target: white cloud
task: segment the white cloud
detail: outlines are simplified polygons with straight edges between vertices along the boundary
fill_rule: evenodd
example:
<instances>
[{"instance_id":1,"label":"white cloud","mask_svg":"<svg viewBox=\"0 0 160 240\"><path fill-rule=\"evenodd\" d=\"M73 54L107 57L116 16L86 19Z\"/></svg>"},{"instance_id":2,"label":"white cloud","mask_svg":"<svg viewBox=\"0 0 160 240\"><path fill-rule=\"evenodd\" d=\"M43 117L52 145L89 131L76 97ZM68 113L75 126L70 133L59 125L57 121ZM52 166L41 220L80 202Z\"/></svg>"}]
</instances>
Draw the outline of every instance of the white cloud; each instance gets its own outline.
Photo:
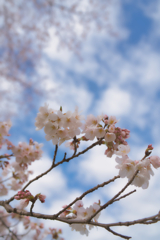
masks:
<instances>
[{"instance_id":1,"label":"white cloud","mask_svg":"<svg viewBox=\"0 0 160 240\"><path fill-rule=\"evenodd\" d=\"M118 175L118 171L115 168L115 164L114 157L110 158L108 158L104 155L105 147L100 147L98 146L93 149L92 149L90 153L86 154L79 163L77 168L77 174L79 179L83 184L87 183L101 183L108 180L116 175Z\"/></svg>"},{"instance_id":2,"label":"white cloud","mask_svg":"<svg viewBox=\"0 0 160 240\"><path fill-rule=\"evenodd\" d=\"M56 169L54 169L49 173L45 175L39 179L33 182L27 189L29 189L33 195L39 193L46 195L47 195L49 199L54 193L58 194L65 189L67 185L67 181L60 168ZM31 170L33 169L34 174L30 176L30 180L43 173L50 168L52 161L49 157L45 156L40 160L38 160L33 163L32 162Z\"/></svg>"},{"instance_id":3,"label":"white cloud","mask_svg":"<svg viewBox=\"0 0 160 240\"><path fill-rule=\"evenodd\" d=\"M78 81L77 83L71 78L68 75L65 69L61 71L61 76L57 75L54 75L54 72L51 72L51 66L46 62L45 61L40 69L39 67L39 74L47 77L45 81L41 84L41 88L45 90L44 91L48 92L45 96L45 102L49 103L49 106L54 109L59 109L60 106L62 106L65 112L69 110L74 111L75 107L78 106L79 110L84 112L82 113L86 113L89 107L91 106L93 98L93 94L85 87L85 82L83 81ZM44 98L42 98L42 103L44 100Z\"/></svg>"},{"instance_id":4,"label":"white cloud","mask_svg":"<svg viewBox=\"0 0 160 240\"><path fill-rule=\"evenodd\" d=\"M98 113L103 112L105 108L106 114L111 115L121 116L122 115L126 115L130 112L131 106L131 98L130 94L126 91L119 88L109 88L104 91L101 98L97 103L97 105L96 107L98 111Z\"/></svg>"}]
</instances>

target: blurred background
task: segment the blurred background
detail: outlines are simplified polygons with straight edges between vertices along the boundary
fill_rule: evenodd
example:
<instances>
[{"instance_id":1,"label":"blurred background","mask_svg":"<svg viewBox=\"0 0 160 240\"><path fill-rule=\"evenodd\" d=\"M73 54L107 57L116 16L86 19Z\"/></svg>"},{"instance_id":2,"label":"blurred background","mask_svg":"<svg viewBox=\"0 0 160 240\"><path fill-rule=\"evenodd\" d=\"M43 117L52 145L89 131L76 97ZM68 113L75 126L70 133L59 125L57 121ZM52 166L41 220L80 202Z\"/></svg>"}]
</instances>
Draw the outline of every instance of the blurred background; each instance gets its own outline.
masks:
<instances>
[{"instance_id":1,"label":"blurred background","mask_svg":"<svg viewBox=\"0 0 160 240\"><path fill-rule=\"evenodd\" d=\"M129 0L120 1L116 0L84 0L80 1L74 0L32 0L26 1L0 0L0 109L1 113L0 121L11 119L13 125L10 131L12 140L15 145L20 141L28 142L30 138L40 143L44 143L42 160L36 162L30 167L35 171L31 178L49 168L53 156L55 147L51 142L46 142L44 131L35 131L35 118L40 107L46 102L51 108L58 109L61 105L64 111L74 111L76 105L85 117L89 114L97 115L103 113L109 115L114 115L120 120L116 126L129 129L131 133L128 141L131 149L129 157L134 160L139 160L144 156L144 152L149 143L154 146L153 155L160 155L160 59L160 0L141 0L137 1ZM49 214L55 212L90 188L107 180L118 174L114 155L111 159L104 155L105 147L101 146L91 150L86 154L70 162L58 167L49 174L31 185L29 189L33 195L39 192L47 195L46 204L35 206L35 211ZM145 190L137 188L137 192L127 198L115 203L102 212L99 221L106 223L139 219L157 214L160 209L159 205L160 199L160 170L154 170L155 174L150 181L149 189ZM103 229L93 229L87 237L71 230L69 226L59 222L45 221L46 226L62 228L65 240L79 239L97 240L109 239L117 240L117 237ZM160 234L159 223L148 226L138 225L130 227L117 227L113 229L124 235L133 236L132 240L141 239L151 239L158 240ZM85 208L100 199L103 204L117 193L128 180L121 179L91 194L84 198ZM73 154L63 144L59 149L58 160L62 160L65 150L68 155ZM85 148L89 143L81 145L80 150ZM134 190L133 186L127 190Z\"/></svg>"}]
</instances>

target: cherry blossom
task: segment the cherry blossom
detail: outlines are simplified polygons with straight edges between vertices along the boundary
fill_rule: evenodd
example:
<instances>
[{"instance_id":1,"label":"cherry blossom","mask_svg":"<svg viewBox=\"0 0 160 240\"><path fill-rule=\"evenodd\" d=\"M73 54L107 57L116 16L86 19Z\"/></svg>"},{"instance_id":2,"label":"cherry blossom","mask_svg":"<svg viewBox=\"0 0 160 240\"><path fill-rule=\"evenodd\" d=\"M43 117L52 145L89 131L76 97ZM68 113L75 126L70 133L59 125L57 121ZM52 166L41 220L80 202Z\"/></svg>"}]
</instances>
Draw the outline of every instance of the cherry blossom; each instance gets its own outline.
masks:
<instances>
[{"instance_id":1,"label":"cherry blossom","mask_svg":"<svg viewBox=\"0 0 160 240\"><path fill-rule=\"evenodd\" d=\"M116 124L118 121L115 116L110 116L108 120L108 123L109 125Z\"/></svg>"},{"instance_id":2,"label":"cherry blossom","mask_svg":"<svg viewBox=\"0 0 160 240\"><path fill-rule=\"evenodd\" d=\"M78 219L80 220L84 220L88 218L98 211L100 207L100 203L94 203L89 207L85 208L83 204L82 200L77 200L72 209L72 207L69 208L64 212L60 215L62 217ZM87 236L89 235L89 231L86 224L71 224L70 226L73 232L73 230L80 232L83 236L85 234ZM94 222L95 220L97 222L100 215L100 211L94 218ZM89 229L93 228L95 226L89 226Z\"/></svg>"},{"instance_id":3,"label":"cherry blossom","mask_svg":"<svg viewBox=\"0 0 160 240\"><path fill-rule=\"evenodd\" d=\"M152 164L155 169L156 167L156 169L160 167L160 158L157 156L152 156L148 159L150 159L150 163Z\"/></svg>"},{"instance_id":4,"label":"cherry blossom","mask_svg":"<svg viewBox=\"0 0 160 240\"><path fill-rule=\"evenodd\" d=\"M121 144L118 146L118 150L120 150L115 152L117 155L121 155L122 156L126 155L130 152L130 148L129 145L125 145Z\"/></svg>"},{"instance_id":5,"label":"cherry blossom","mask_svg":"<svg viewBox=\"0 0 160 240\"><path fill-rule=\"evenodd\" d=\"M51 111L48 107L48 105L46 102L44 107L40 107L39 109L39 113L37 115L35 126L36 126L36 130L39 130L43 128L48 118L49 114Z\"/></svg>"},{"instance_id":6,"label":"cherry blossom","mask_svg":"<svg viewBox=\"0 0 160 240\"><path fill-rule=\"evenodd\" d=\"M119 172L120 177L122 178L126 177L131 178L134 174L136 169L135 166L135 162L129 159L130 158L126 155L122 156L122 158L116 157L116 159L115 159L118 164L119 162L119 165L116 165L116 168L120 169Z\"/></svg>"},{"instance_id":7,"label":"cherry blossom","mask_svg":"<svg viewBox=\"0 0 160 240\"><path fill-rule=\"evenodd\" d=\"M17 147L15 146L12 147L12 151L15 157L16 157L16 162L23 168L21 169L26 169L28 167L28 163L30 165L33 161L38 160L41 158L43 152L42 151L40 148L44 145L43 144L39 144L36 142L33 143L33 145L28 144L24 142L22 143L20 142Z\"/></svg>"},{"instance_id":8,"label":"cherry blossom","mask_svg":"<svg viewBox=\"0 0 160 240\"><path fill-rule=\"evenodd\" d=\"M112 142L116 139L116 135L113 133L111 133L107 132L105 136L105 141L108 142Z\"/></svg>"}]
</instances>

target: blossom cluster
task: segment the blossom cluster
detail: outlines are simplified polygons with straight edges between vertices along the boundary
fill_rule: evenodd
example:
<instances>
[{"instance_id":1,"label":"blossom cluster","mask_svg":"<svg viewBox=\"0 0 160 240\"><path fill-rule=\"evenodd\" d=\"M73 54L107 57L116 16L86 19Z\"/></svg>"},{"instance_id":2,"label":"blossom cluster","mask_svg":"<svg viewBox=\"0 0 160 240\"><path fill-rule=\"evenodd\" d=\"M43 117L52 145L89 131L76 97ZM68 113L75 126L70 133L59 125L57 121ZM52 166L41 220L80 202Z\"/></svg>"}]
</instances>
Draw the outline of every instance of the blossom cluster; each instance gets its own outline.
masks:
<instances>
[{"instance_id":1,"label":"blossom cluster","mask_svg":"<svg viewBox=\"0 0 160 240\"><path fill-rule=\"evenodd\" d=\"M77 220L85 220L92 216L93 214L99 210L100 206L100 200L99 203L92 203L94 204L89 207L85 208L84 207L82 200L78 200L74 205L72 209L72 207L67 208L60 216L60 217L73 218ZM84 234L88 236L89 232L87 228L86 224L71 224L70 226L72 230L78 231L82 234ZM96 223L100 215L100 211L93 219ZM94 227L93 225L89 225L89 230ZM66 206L62 207L65 208Z\"/></svg>"},{"instance_id":2,"label":"blossom cluster","mask_svg":"<svg viewBox=\"0 0 160 240\"><path fill-rule=\"evenodd\" d=\"M58 235L62 234L62 230L60 229L58 230L54 228L49 228L49 230L48 234L51 234L52 238L53 239L60 240L64 240L64 238L62 238Z\"/></svg>"},{"instance_id":3,"label":"blossom cluster","mask_svg":"<svg viewBox=\"0 0 160 240\"><path fill-rule=\"evenodd\" d=\"M87 116L87 118L84 122L84 118L79 114L77 108L73 113L69 111L65 113L62 113L62 107L60 110L56 110L50 109L46 103L42 108L41 106L37 115L35 125L37 130L41 130L44 126L44 131L47 135L45 137L47 141L52 140L53 145L61 144L65 141L72 139L74 139L71 143L65 145L70 147L71 149L75 150L75 143L77 148L81 140L94 140L95 138L100 139L104 139L103 144L106 144L107 148L105 152L108 158L115 154L120 154L121 156L121 151L118 146L121 145L122 152L126 148L123 146L127 145L126 139L128 139L130 135L129 136L130 131L126 129L122 129L118 127L115 127L115 125L118 121L115 116L108 116L103 114L96 117L91 114ZM76 138L76 142L75 140L74 137L80 134L80 133L85 135L80 138ZM127 151L130 150L128 145Z\"/></svg>"},{"instance_id":4,"label":"blossom cluster","mask_svg":"<svg viewBox=\"0 0 160 240\"><path fill-rule=\"evenodd\" d=\"M98 140L100 138L104 139L104 144L106 144L107 148L104 154L108 156L106 157L112 157L113 154L122 155L124 155L124 151L127 152L131 151L130 150L127 142L125 141L131 136L129 135L130 131L126 129L122 129L118 127L115 127L115 125L118 121L115 116L111 116L109 117L106 115L100 115L96 117L91 114L87 117L85 124L83 126L83 133L85 133L85 138L89 140L94 140L95 136Z\"/></svg>"},{"instance_id":5,"label":"blossom cluster","mask_svg":"<svg viewBox=\"0 0 160 240\"><path fill-rule=\"evenodd\" d=\"M3 169L2 174L3 177L7 177L8 175L11 177L7 178L12 180L8 183L7 182L7 186L9 186L11 190L18 191L16 190L21 189L23 184L27 181L28 181L29 175L33 173L34 172L27 169L23 169L17 162L11 162L13 163L8 163L6 167ZM0 196L3 196L7 194L8 192L8 188L4 185L3 181L0 180Z\"/></svg>"},{"instance_id":6,"label":"blossom cluster","mask_svg":"<svg viewBox=\"0 0 160 240\"><path fill-rule=\"evenodd\" d=\"M130 183L136 186L141 187L144 189L148 188L149 184L150 176L152 175L153 177L154 173L151 166L151 165L156 169L160 167L160 158L157 156L152 156L148 158L142 159L144 160L135 161L131 160L128 156L129 155L125 155L121 157L123 158L116 157L115 161L119 164L115 167L119 169L119 174L122 178L126 177L130 180L133 176L136 171L138 170L138 172L133 181L134 182Z\"/></svg>"},{"instance_id":7,"label":"blossom cluster","mask_svg":"<svg viewBox=\"0 0 160 240\"><path fill-rule=\"evenodd\" d=\"M39 160L41 158L43 151L42 152L41 147L44 145L42 144L38 144L37 142L33 142L33 141L31 138L29 144L28 144L24 142L20 142L17 147L13 145L11 149L13 153L16 158L16 161L23 170L28 168L28 164L29 165L36 160Z\"/></svg>"},{"instance_id":8,"label":"blossom cluster","mask_svg":"<svg viewBox=\"0 0 160 240\"><path fill-rule=\"evenodd\" d=\"M47 141L51 140L54 145L58 144L60 145L65 141L71 139L75 136L80 134L80 128L82 124L81 121L81 117L79 114L77 108L73 114L71 111L67 111L66 113L62 113L62 109L55 111L51 109L49 109L47 104L46 103L44 107L40 107L39 112L37 115L36 120L35 127L36 125L36 130L41 130L44 126L44 131L47 135L45 137Z\"/></svg>"},{"instance_id":9,"label":"blossom cluster","mask_svg":"<svg viewBox=\"0 0 160 240\"><path fill-rule=\"evenodd\" d=\"M52 239L61 240L65 240L59 236L62 234L62 230L61 229L49 228L49 230L46 229L44 230L44 224L42 223L33 222L31 221L29 216L21 216L24 228L26 229L35 230L36 232L34 236L33 237L34 240L41 240L46 239L44 238L48 235L51 235L52 237ZM13 218L18 217L17 214L12 214ZM43 229L44 231L42 232Z\"/></svg>"},{"instance_id":10,"label":"blossom cluster","mask_svg":"<svg viewBox=\"0 0 160 240\"><path fill-rule=\"evenodd\" d=\"M10 120L6 122L0 122L0 149L4 143L4 136L9 136L9 132L8 134L10 127L11 129L12 124Z\"/></svg>"},{"instance_id":11,"label":"blossom cluster","mask_svg":"<svg viewBox=\"0 0 160 240\"><path fill-rule=\"evenodd\" d=\"M21 201L21 206L23 206L22 208L26 207L28 205L29 201L34 202L38 199L43 203L45 202L45 200L46 196L41 194L40 193L35 196L35 197L31 194L29 190L24 190L26 191L18 191L17 195L14 197L16 200L26 199L25 201Z\"/></svg>"}]
</instances>

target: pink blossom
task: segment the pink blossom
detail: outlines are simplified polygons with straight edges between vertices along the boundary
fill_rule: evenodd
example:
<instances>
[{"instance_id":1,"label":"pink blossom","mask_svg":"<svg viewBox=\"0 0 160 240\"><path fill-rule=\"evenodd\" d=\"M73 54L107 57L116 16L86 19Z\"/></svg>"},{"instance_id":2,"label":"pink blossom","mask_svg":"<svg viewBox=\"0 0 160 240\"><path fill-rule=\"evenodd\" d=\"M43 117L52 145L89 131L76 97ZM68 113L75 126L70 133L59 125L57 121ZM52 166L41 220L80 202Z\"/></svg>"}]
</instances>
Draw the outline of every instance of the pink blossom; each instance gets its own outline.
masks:
<instances>
[{"instance_id":1,"label":"pink blossom","mask_svg":"<svg viewBox=\"0 0 160 240\"><path fill-rule=\"evenodd\" d=\"M96 127L94 126L88 126L85 130L85 134L86 132L85 137L90 140L94 140L94 139L96 135Z\"/></svg>"},{"instance_id":2,"label":"pink blossom","mask_svg":"<svg viewBox=\"0 0 160 240\"><path fill-rule=\"evenodd\" d=\"M15 146L12 147L12 151L16 158L16 161L23 170L26 169L27 169L28 165L30 165L33 161L38 160L39 160L42 155L43 151L40 148L44 145L42 144L38 144L37 142L33 142L33 144L28 144L24 142L19 142L18 146L17 147Z\"/></svg>"},{"instance_id":3,"label":"pink blossom","mask_svg":"<svg viewBox=\"0 0 160 240\"><path fill-rule=\"evenodd\" d=\"M23 182L17 181L16 179L12 179L11 183L10 183L7 185L11 187L11 190L18 191L16 190L21 189Z\"/></svg>"},{"instance_id":4,"label":"pink blossom","mask_svg":"<svg viewBox=\"0 0 160 240\"><path fill-rule=\"evenodd\" d=\"M0 184L0 196L3 196L8 194L8 190L3 183L1 183ZM0 176L0 183L2 180L2 179Z\"/></svg>"},{"instance_id":5,"label":"pink blossom","mask_svg":"<svg viewBox=\"0 0 160 240\"><path fill-rule=\"evenodd\" d=\"M86 126L92 126L90 125L96 126L100 120L99 117L96 117L91 114L87 116L86 122Z\"/></svg>"},{"instance_id":6,"label":"pink blossom","mask_svg":"<svg viewBox=\"0 0 160 240\"><path fill-rule=\"evenodd\" d=\"M23 209L28 206L29 203L29 199L21 199L19 205L16 207L19 209ZM16 198L15 197L15 199L16 199Z\"/></svg>"},{"instance_id":7,"label":"pink blossom","mask_svg":"<svg viewBox=\"0 0 160 240\"><path fill-rule=\"evenodd\" d=\"M117 163L118 161L119 165L115 165L117 166L115 167L119 169L119 174L121 178L127 177L130 178L134 175L136 169L135 168L135 162L129 159L128 156L124 155L124 156L121 157L123 158L116 157L115 161L116 160Z\"/></svg>"},{"instance_id":8,"label":"pink blossom","mask_svg":"<svg viewBox=\"0 0 160 240\"><path fill-rule=\"evenodd\" d=\"M135 177L132 183L130 184L137 186L138 187L142 187L144 189L148 188L149 184L149 180L147 175L146 174L138 173Z\"/></svg>"},{"instance_id":9,"label":"pink blossom","mask_svg":"<svg viewBox=\"0 0 160 240\"><path fill-rule=\"evenodd\" d=\"M123 156L128 154L130 152L130 148L129 145L125 145L121 144L118 146L118 150L120 151L115 151L115 154Z\"/></svg>"},{"instance_id":10,"label":"pink blossom","mask_svg":"<svg viewBox=\"0 0 160 240\"><path fill-rule=\"evenodd\" d=\"M153 148L152 144L149 144L148 146L148 150L153 150Z\"/></svg>"},{"instance_id":11,"label":"pink blossom","mask_svg":"<svg viewBox=\"0 0 160 240\"><path fill-rule=\"evenodd\" d=\"M97 138L101 138L104 137L105 133L105 130L101 127L97 127L95 130L95 134Z\"/></svg>"},{"instance_id":12,"label":"pink blossom","mask_svg":"<svg viewBox=\"0 0 160 240\"><path fill-rule=\"evenodd\" d=\"M155 169L156 167L156 169L160 167L160 158L157 156L152 156L148 159L150 159L150 163L152 164Z\"/></svg>"},{"instance_id":13,"label":"pink blossom","mask_svg":"<svg viewBox=\"0 0 160 240\"><path fill-rule=\"evenodd\" d=\"M74 230L80 232L83 236L85 234L87 237L89 234L89 233L88 229L87 229L85 224L72 224L70 225L72 232Z\"/></svg>"},{"instance_id":14,"label":"pink blossom","mask_svg":"<svg viewBox=\"0 0 160 240\"><path fill-rule=\"evenodd\" d=\"M116 124L118 121L115 116L110 116L108 120L108 123L109 125Z\"/></svg>"},{"instance_id":15,"label":"pink blossom","mask_svg":"<svg viewBox=\"0 0 160 240\"><path fill-rule=\"evenodd\" d=\"M48 103L47 105L46 102L44 107L40 107L39 109L39 113L37 114L35 126L36 126L36 130L39 130L43 128L48 118L49 114L51 110L48 108Z\"/></svg>"},{"instance_id":16,"label":"pink blossom","mask_svg":"<svg viewBox=\"0 0 160 240\"><path fill-rule=\"evenodd\" d=\"M113 123L112 125L110 125L108 130L110 131L108 132L114 133L115 129L115 125Z\"/></svg>"},{"instance_id":17,"label":"pink blossom","mask_svg":"<svg viewBox=\"0 0 160 240\"><path fill-rule=\"evenodd\" d=\"M112 149L106 149L104 154L108 157L111 158L113 156L114 152Z\"/></svg>"},{"instance_id":18,"label":"pink blossom","mask_svg":"<svg viewBox=\"0 0 160 240\"><path fill-rule=\"evenodd\" d=\"M113 133L108 133L110 132L106 133L105 138L106 143L107 142L111 142L115 140L116 139L116 135Z\"/></svg>"},{"instance_id":19,"label":"pink blossom","mask_svg":"<svg viewBox=\"0 0 160 240\"><path fill-rule=\"evenodd\" d=\"M41 194L38 196L38 197L41 202L44 203L45 201L46 196Z\"/></svg>"}]
</instances>

